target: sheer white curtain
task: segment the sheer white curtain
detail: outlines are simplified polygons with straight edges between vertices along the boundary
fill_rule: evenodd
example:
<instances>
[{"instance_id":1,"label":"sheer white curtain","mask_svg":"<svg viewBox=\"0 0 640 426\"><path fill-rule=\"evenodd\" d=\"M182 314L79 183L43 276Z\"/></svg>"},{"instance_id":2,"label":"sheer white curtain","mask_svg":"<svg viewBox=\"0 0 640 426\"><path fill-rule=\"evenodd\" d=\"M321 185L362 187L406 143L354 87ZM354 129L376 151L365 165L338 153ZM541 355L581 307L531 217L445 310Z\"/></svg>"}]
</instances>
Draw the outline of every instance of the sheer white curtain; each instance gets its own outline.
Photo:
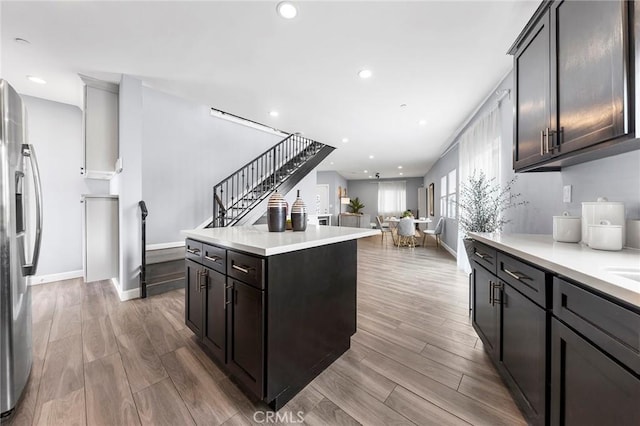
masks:
<instances>
[{"instance_id":1,"label":"sheer white curtain","mask_svg":"<svg viewBox=\"0 0 640 426\"><path fill-rule=\"evenodd\" d=\"M463 185L474 172L483 171L488 179L496 178L497 182L501 182L500 171L501 167L500 144L501 140L500 131L501 126L499 106L492 110L484 117L478 120L459 137L459 186ZM458 268L470 274L471 270L462 241L462 232L459 228L457 247L457 260Z\"/></svg>"},{"instance_id":2,"label":"sheer white curtain","mask_svg":"<svg viewBox=\"0 0 640 426\"><path fill-rule=\"evenodd\" d=\"M406 210L406 181L385 181L378 183L378 214L385 216L398 216Z\"/></svg>"}]
</instances>

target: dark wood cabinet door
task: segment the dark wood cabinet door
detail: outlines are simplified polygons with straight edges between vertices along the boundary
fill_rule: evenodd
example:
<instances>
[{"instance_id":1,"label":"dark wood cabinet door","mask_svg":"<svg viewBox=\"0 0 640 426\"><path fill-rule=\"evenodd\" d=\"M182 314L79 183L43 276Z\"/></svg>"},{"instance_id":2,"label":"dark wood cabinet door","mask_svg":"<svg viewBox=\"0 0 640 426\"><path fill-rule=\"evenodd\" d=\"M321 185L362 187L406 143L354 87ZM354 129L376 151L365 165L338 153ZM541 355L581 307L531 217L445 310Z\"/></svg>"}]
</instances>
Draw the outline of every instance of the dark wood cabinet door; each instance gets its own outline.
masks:
<instances>
[{"instance_id":1,"label":"dark wood cabinet door","mask_svg":"<svg viewBox=\"0 0 640 426\"><path fill-rule=\"evenodd\" d=\"M553 318L552 327L551 425L640 425L640 379L559 321Z\"/></svg>"},{"instance_id":2,"label":"dark wood cabinet door","mask_svg":"<svg viewBox=\"0 0 640 426\"><path fill-rule=\"evenodd\" d=\"M551 8L552 43L555 53L552 57L552 98L555 102L552 127L558 131L555 136L556 156L624 135L628 132L625 116L628 112L625 94L629 93L627 59L628 30L627 25L627 2L618 0L606 1L556 1Z\"/></svg>"},{"instance_id":3,"label":"dark wood cabinet door","mask_svg":"<svg viewBox=\"0 0 640 426\"><path fill-rule=\"evenodd\" d=\"M530 413L530 420L536 424L545 424L546 402L546 377L547 363L546 359L547 341L547 313L540 307L507 284L503 284L502 301L502 361L503 365L532 409Z\"/></svg>"},{"instance_id":4,"label":"dark wood cabinet door","mask_svg":"<svg viewBox=\"0 0 640 426\"><path fill-rule=\"evenodd\" d=\"M206 267L203 279L206 284L206 304L203 337L203 342L223 364L226 362L226 311L227 307L226 288L226 279L224 275Z\"/></svg>"},{"instance_id":5,"label":"dark wood cabinet door","mask_svg":"<svg viewBox=\"0 0 640 426\"><path fill-rule=\"evenodd\" d=\"M203 325L204 297L204 293L201 288L202 274L203 267L190 260L186 260L186 264L185 307L185 320L186 324L198 337L202 337Z\"/></svg>"},{"instance_id":6,"label":"dark wood cabinet door","mask_svg":"<svg viewBox=\"0 0 640 426\"><path fill-rule=\"evenodd\" d=\"M228 359L228 365L238 379L252 392L261 399L264 394L263 378L264 372L263 352L264 344L264 333L263 320L264 292L251 286L230 278L229 279L233 296L228 331L229 344Z\"/></svg>"},{"instance_id":7,"label":"dark wood cabinet door","mask_svg":"<svg viewBox=\"0 0 640 426\"><path fill-rule=\"evenodd\" d=\"M539 163L551 157L551 150L547 149L545 132L551 127L550 118L549 43L549 16L548 12L543 15L524 40L514 57L515 87L515 100L516 106L514 124L514 169L518 170L524 167Z\"/></svg>"},{"instance_id":8,"label":"dark wood cabinet door","mask_svg":"<svg viewBox=\"0 0 640 426\"><path fill-rule=\"evenodd\" d=\"M492 297L495 292L491 285L497 284L497 278L491 274L482 267L472 261L473 271L473 323L474 327L482 339L485 346L490 355L497 360L500 358L499 343L499 305L491 301Z\"/></svg>"}]
</instances>

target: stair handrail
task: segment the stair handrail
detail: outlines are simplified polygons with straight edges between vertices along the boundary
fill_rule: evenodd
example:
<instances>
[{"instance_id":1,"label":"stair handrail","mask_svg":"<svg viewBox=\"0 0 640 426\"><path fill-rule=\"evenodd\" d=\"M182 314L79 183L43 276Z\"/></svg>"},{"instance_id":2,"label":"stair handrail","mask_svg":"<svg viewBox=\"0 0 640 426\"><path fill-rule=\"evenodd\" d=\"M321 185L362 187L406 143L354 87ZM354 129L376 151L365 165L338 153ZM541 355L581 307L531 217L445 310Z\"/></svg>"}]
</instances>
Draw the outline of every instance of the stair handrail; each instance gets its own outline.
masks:
<instances>
[{"instance_id":1,"label":"stair handrail","mask_svg":"<svg viewBox=\"0 0 640 426\"><path fill-rule=\"evenodd\" d=\"M145 201L141 200L138 204L141 211L141 263L139 279L140 291L140 298L146 298L147 294L146 269L146 217L148 216L148 212Z\"/></svg>"},{"instance_id":2,"label":"stair handrail","mask_svg":"<svg viewBox=\"0 0 640 426\"><path fill-rule=\"evenodd\" d=\"M213 215L213 227L224 226L238 219L242 214L234 214L233 212L240 209L248 209L264 197L263 191L265 187L270 188L265 193L277 188L284 178L282 169L286 167L295 167L295 162L309 152L309 148L317 148L325 145L302 136L298 133L293 133L288 136L241 167L214 186ZM260 192L262 194L257 198L247 199L247 194ZM232 195L223 198L223 193Z\"/></svg>"}]
</instances>

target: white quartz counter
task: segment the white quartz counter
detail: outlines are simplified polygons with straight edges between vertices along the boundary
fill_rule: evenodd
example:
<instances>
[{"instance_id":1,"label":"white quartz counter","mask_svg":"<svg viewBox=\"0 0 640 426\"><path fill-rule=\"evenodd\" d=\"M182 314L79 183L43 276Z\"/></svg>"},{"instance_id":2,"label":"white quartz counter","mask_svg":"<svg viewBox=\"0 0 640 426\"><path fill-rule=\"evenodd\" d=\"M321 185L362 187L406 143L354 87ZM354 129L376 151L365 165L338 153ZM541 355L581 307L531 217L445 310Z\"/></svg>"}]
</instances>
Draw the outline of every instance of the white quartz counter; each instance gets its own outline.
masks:
<instances>
[{"instance_id":1,"label":"white quartz counter","mask_svg":"<svg viewBox=\"0 0 640 426\"><path fill-rule=\"evenodd\" d=\"M640 282L622 275L633 276L640 268L640 250L632 249L624 249L620 251L606 251L594 250L583 244L555 242L551 235L507 234L485 233L470 233L471 238L556 273L603 292L637 307L640 307Z\"/></svg>"},{"instance_id":2,"label":"white quartz counter","mask_svg":"<svg viewBox=\"0 0 640 426\"><path fill-rule=\"evenodd\" d=\"M268 256L351 240L377 235L381 235L378 229L370 229L328 226L317 226L309 225L306 231L302 232L287 231L283 232L268 232L267 225L255 225L251 226L243 226L199 229L181 231L185 237L194 239L199 241L263 256Z\"/></svg>"}]
</instances>

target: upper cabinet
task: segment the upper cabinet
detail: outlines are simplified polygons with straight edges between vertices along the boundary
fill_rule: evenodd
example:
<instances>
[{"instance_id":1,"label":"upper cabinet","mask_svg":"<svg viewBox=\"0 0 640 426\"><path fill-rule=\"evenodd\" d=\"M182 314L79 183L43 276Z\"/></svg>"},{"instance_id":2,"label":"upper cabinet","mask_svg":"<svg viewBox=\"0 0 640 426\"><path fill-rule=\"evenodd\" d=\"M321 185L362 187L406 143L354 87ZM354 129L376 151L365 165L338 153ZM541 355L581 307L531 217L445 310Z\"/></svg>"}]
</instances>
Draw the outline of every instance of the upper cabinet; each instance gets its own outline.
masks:
<instances>
[{"instance_id":1,"label":"upper cabinet","mask_svg":"<svg viewBox=\"0 0 640 426\"><path fill-rule=\"evenodd\" d=\"M634 132L633 101L634 65L631 60L630 44L634 39L631 33L633 5L626 1L570 1L566 0L543 3L509 52L514 55L515 100L514 133L514 170L519 171L553 169L639 148Z\"/></svg>"},{"instance_id":2,"label":"upper cabinet","mask_svg":"<svg viewBox=\"0 0 640 426\"><path fill-rule=\"evenodd\" d=\"M116 173L119 151L118 103L119 91L119 85L80 75L84 85L84 103L83 126L84 149L83 162L81 172L85 177L93 179L111 179Z\"/></svg>"}]
</instances>

